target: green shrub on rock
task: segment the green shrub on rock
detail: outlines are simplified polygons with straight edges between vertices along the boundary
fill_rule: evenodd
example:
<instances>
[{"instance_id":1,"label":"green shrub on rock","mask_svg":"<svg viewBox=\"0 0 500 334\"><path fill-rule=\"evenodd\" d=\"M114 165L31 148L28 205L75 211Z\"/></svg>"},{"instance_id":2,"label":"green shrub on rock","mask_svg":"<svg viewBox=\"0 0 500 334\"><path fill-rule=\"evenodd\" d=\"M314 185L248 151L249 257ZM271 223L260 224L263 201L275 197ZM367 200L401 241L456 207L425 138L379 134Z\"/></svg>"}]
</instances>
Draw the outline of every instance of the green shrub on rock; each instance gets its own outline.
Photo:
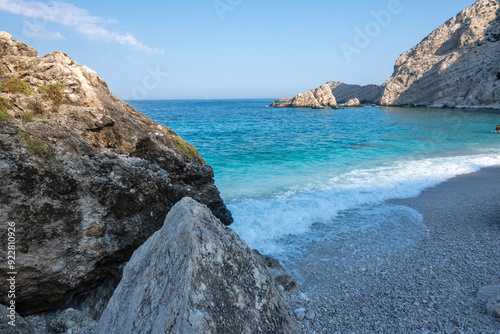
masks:
<instances>
[{"instance_id":1,"label":"green shrub on rock","mask_svg":"<svg viewBox=\"0 0 500 334\"><path fill-rule=\"evenodd\" d=\"M12 117L7 111L11 106L12 108L12 102L3 97L0 97L0 122L6 121Z\"/></svg>"},{"instance_id":2,"label":"green shrub on rock","mask_svg":"<svg viewBox=\"0 0 500 334\"><path fill-rule=\"evenodd\" d=\"M46 146L44 143L32 138L30 133L23 131L22 131L18 134L21 139L22 143L27 146L29 152L31 152L44 159L49 159L50 157Z\"/></svg>"},{"instance_id":3,"label":"green shrub on rock","mask_svg":"<svg viewBox=\"0 0 500 334\"><path fill-rule=\"evenodd\" d=\"M20 116L24 124L29 123L34 121L34 113L30 111L31 112L23 112Z\"/></svg>"},{"instance_id":4,"label":"green shrub on rock","mask_svg":"<svg viewBox=\"0 0 500 334\"><path fill-rule=\"evenodd\" d=\"M7 93L16 94L32 95L32 91L29 88L27 83L22 81L18 78L16 77L12 77L5 82L0 85L0 91Z\"/></svg>"},{"instance_id":5,"label":"green shrub on rock","mask_svg":"<svg viewBox=\"0 0 500 334\"><path fill-rule=\"evenodd\" d=\"M193 161L200 162L204 164L206 163L194 146L191 145L179 136L173 135L169 137L169 138L172 143L181 153L185 154L190 157Z\"/></svg>"},{"instance_id":6,"label":"green shrub on rock","mask_svg":"<svg viewBox=\"0 0 500 334\"><path fill-rule=\"evenodd\" d=\"M47 101L51 101L57 105L59 105L64 100L65 96L64 92L63 91L64 85L61 83L54 83L50 84L45 84L39 87L38 90L42 95L42 98Z\"/></svg>"}]
</instances>

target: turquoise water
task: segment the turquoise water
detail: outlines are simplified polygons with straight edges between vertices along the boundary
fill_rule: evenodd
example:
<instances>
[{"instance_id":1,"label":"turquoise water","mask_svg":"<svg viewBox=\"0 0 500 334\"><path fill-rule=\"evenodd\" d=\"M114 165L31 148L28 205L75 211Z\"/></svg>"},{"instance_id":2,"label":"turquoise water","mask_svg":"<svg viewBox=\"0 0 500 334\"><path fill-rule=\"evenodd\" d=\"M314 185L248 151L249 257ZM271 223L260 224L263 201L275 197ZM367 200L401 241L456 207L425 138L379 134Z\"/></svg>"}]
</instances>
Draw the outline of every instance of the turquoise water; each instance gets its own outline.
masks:
<instances>
[{"instance_id":1,"label":"turquoise water","mask_svg":"<svg viewBox=\"0 0 500 334\"><path fill-rule=\"evenodd\" d=\"M359 223L341 219L347 210L355 210L380 205L385 199L417 196L424 189L438 184L454 176L475 171L487 166L500 164L500 134L492 132L500 121L500 112L473 110L437 110L373 107L332 110L292 109L278 109L267 107L272 100L202 100L198 101L130 101L137 110L173 130L196 147L209 164L214 168L216 184L235 218L234 229L253 247L268 253L278 253L284 250L284 244L290 244L290 236L298 238L310 234L315 223L330 224L328 230L344 230ZM366 227L375 223L365 222Z\"/></svg>"}]
</instances>

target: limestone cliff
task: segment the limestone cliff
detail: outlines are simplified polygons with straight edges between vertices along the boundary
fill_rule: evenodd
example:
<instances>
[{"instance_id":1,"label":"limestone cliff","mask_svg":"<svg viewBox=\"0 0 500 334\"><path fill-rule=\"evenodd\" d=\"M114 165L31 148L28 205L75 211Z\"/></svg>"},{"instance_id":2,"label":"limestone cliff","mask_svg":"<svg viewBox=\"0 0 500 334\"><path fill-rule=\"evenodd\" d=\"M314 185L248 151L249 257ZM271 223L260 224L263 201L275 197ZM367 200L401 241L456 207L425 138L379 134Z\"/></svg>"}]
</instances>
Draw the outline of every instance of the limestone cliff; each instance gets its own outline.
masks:
<instances>
[{"instance_id":1,"label":"limestone cliff","mask_svg":"<svg viewBox=\"0 0 500 334\"><path fill-rule=\"evenodd\" d=\"M396 63L394 73L383 85L382 105L422 105L440 107L444 106L465 108L486 107L500 109L500 6L498 0L479 0L449 20L434 31L420 43L400 56Z\"/></svg>"},{"instance_id":2,"label":"limestone cliff","mask_svg":"<svg viewBox=\"0 0 500 334\"><path fill-rule=\"evenodd\" d=\"M132 253L161 227L168 212L182 197L189 196L209 207L215 216L228 226L232 221L231 214L226 208L214 183L212 167L206 165L196 149L184 141L173 131L144 116L112 94L103 80L93 70L77 64L62 52L55 52L39 58L35 49L14 40L8 33L0 33L0 222L15 222L17 249L16 269L18 273L17 309L22 314L32 313L54 308L66 303L77 293L87 290L99 284L118 266L129 259ZM7 241L5 225L0 230L0 238ZM7 266L1 266L0 277L6 277ZM7 291L6 280L0 283L1 291ZM7 294L0 296L0 304L6 304ZM0 256L6 259L6 248L2 248Z\"/></svg>"},{"instance_id":3,"label":"limestone cliff","mask_svg":"<svg viewBox=\"0 0 500 334\"><path fill-rule=\"evenodd\" d=\"M332 94L336 97L338 103L345 103L353 99L357 98L361 103L370 104L375 104L379 103L382 91L382 87L378 85L367 85L363 86L357 85L347 84L339 82L329 82L327 83L332 90Z\"/></svg>"}]
</instances>

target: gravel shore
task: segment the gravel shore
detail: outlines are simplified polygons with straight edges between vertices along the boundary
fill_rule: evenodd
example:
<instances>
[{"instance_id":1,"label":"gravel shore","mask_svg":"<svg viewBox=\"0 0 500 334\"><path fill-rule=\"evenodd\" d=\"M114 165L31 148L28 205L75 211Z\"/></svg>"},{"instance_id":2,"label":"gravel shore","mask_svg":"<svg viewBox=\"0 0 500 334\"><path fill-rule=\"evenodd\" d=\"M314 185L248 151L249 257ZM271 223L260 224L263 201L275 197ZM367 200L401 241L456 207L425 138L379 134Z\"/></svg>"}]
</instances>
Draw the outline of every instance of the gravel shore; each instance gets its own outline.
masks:
<instances>
[{"instance_id":1,"label":"gravel shore","mask_svg":"<svg viewBox=\"0 0 500 334\"><path fill-rule=\"evenodd\" d=\"M436 187L426 190L416 198L401 200L392 200L384 205L394 206L395 212L414 210L421 214L419 224L401 214L392 222L378 226L379 231L360 231L346 238L326 238L320 242L311 243L307 256L288 267L299 278L302 294L288 297L293 310L309 311L309 319L299 321L305 333L500 333L500 320L487 315L485 304L476 297L478 289L487 285L500 284L500 167L491 167L475 173L454 178Z\"/></svg>"}]
</instances>

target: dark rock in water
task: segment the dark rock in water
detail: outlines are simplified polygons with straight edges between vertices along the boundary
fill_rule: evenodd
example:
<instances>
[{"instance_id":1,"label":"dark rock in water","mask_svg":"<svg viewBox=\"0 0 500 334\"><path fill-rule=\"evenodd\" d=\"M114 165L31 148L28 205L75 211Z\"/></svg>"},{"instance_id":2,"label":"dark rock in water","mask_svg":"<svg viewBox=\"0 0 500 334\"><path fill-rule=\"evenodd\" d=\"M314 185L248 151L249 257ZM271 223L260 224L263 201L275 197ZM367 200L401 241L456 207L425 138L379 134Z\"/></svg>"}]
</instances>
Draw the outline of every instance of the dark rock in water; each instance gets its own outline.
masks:
<instances>
[{"instance_id":1,"label":"dark rock in water","mask_svg":"<svg viewBox=\"0 0 500 334\"><path fill-rule=\"evenodd\" d=\"M198 203L190 198L183 198L169 213L161 230L157 232L135 252L124 270L123 278L103 314L95 330L95 334L119 333L123 334L150 333L299 333L297 325L267 270L255 259L252 252L234 231L220 224L207 207Z\"/></svg>"},{"instance_id":2,"label":"dark rock in water","mask_svg":"<svg viewBox=\"0 0 500 334\"><path fill-rule=\"evenodd\" d=\"M161 227L168 212L182 197L189 196L206 205L223 224L230 225L233 220L214 184L212 167L206 165L199 153L173 131L144 116L112 94L104 81L88 68L77 64L61 51L38 58L34 49L15 41L6 33L0 31L0 84L4 83L0 97L0 222L15 222L16 230L17 309L22 315L58 308L68 303L74 295L87 291L101 284L115 269L128 260L134 251ZM7 241L7 224L0 229L0 238ZM6 277L7 266L0 267L0 277ZM0 283L1 290L6 292L7 282L3 279ZM0 303L7 303L7 295L1 294ZM1 248L0 257L6 258L6 248Z\"/></svg>"},{"instance_id":3,"label":"dark rock in water","mask_svg":"<svg viewBox=\"0 0 500 334\"><path fill-rule=\"evenodd\" d=\"M500 132L500 124L498 125L497 126L496 131L499 132Z\"/></svg>"},{"instance_id":4,"label":"dark rock in water","mask_svg":"<svg viewBox=\"0 0 500 334\"><path fill-rule=\"evenodd\" d=\"M5 334L33 334L34 330L30 324L17 313L15 311L11 312L6 306L0 304L0 333ZM14 318L14 322L15 326L11 326ZM11 322L11 324L8 323Z\"/></svg>"},{"instance_id":5,"label":"dark rock in water","mask_svg":"<svg viewBox=\"0 0 500 334\"><path fill-rule=\"evenodd\" d=\"M262 254L257 250L252 250L254 256L268 271L274 279L277 286L282 285L285 291L292 294L299 294L299 286L295 279L283 268L279 261L268 256Z\"/></svg>"}]
</instances>

